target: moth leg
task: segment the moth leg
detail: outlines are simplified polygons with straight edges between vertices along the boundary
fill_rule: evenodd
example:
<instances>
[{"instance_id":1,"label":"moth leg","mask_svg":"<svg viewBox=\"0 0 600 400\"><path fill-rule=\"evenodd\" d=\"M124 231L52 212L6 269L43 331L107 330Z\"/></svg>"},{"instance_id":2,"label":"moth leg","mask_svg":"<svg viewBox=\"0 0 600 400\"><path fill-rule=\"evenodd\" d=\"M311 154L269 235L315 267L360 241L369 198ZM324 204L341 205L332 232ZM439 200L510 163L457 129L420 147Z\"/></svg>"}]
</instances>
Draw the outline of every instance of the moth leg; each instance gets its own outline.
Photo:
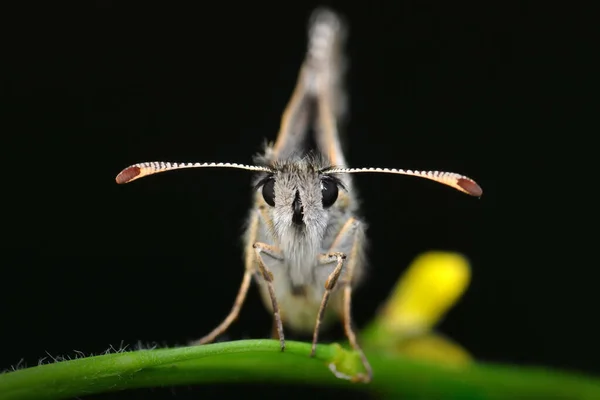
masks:
<instances>
[{"instance_id":1,"label":"moth leg","mask_svg":"<svg viewBox=\"0 0 600 400\"><path fill-rule=\"evenodd\" d=\"M279 338L277 323L274 317L273 320L271 332L271 338L276 339L278 340Z\"/></svg>"},{"instance_id":2,"label":"moth leg","mask_svg":"<svg viewBox=\"0 0 600 400\"><path fill-rule=\"evenodd\" d=\"M319 332L330 296L342 272L344 259L346 259L346 253L333 250L343 250L352 251L357 238L363 233L360 223L354 218L350 217L341 227L327 253L320 255L318 261L320 265L327 265L333 262L337 261L336 267L329 276L325 284L325 290L317 317L313 337L311 356L314 356ZM361 254L354 254L355 257ZM357 260L351 260L354 262Z\"/></svg>"},{"instance_id":3,"label":"moth leg","mask_svg":"<svg viewBox=\"0 0 600 400\"><path fill-rule=\"evenodd\" d=\"M251 283L252 271L247 269L244 274L241 285L231 310L224 320L208 334L198 340L191 342L191 345L200 345L212 342L220 335L228 329L232 322L236 320L247 295Z\"/></svg>"},{"instance_id":4,"label":"moth leg","mask_svg":"<svg viewBox=\"0 0 600 400\"><path fill-rule=\"evenodd\" d=\"M279 308L275 295L273 284L273 275L266 265L261 254L263 252L274 258L281 259L283 258L278 249L265 243L257 242L253 244L253 245L260 272L267 285L268 292L271 300L277 335L278 335L282 351L285 351L285 342L283 329L283 325Z\"/></svg>"},{"instance_id":5,"label":"moth leg","mask_svg":"<svg viewBox=\"0 0 600 400\"><path fill-rule=\"evenodd\" d=\"M318 340L318 336L320 328L331 293L335 286L341 274L344 261L346 258L346 254L337 251L336 253L320 254L318 261L320 265L326 265L337 261L335 269L329 276L325 284L325 292L322 299L318 313L313 335L311 353L311 357L315 356L316 347Z\"/></svg>"},{"instance_id":6,"label":"moth leg","mask_svg":"<svg viewBox=\"0 0 600 400\"><path fill-rule=\"evenodd\" d=\"M364 238L364 231L358 228L350 254L350 259L347 266L347 279L344 279L344 288L343 297L342 318L345 332L351 346L359 355L367 374L357 374L352 380L367 383L371 381L373 373L370 365L364 353L357 340L356 334L353 328L352 323L351 305L352 297L352 282L356 272L355 268L358 262L363 262L362 250L364 243L360 243Z\"/></svg>"},{"instance_id":7,"label":"moth leg","mask_svg":"<svg viewBox=\"0 0 600 400\"><path fill-rule=\"evenodd\" d=\"M344 329L351 346L359 355L363 365L367 373L366 375L362 374L357 374L353 379L353 380L367 383L371 381L373 373L370 365L362 349L358 343L355 332L352 326L351 309L352 287L349 283L346 283L344 287L343 316Z\"/></svg>"},{"instance_id":8,"label":"moth leg","mask_svg":"<svg viewBox=\"0 0 600 400\"><path fill-rule=\"evenodd\" d=\"M351 305L352 293L352 282L359 277L360 270L356 266L364 261L364 256L363 252L365 236L364 235L364 227L361 222L351 217L346 222L340 230L330 249L330 254L335 249L343 249L348 257L345 263L342 271L345 275L337 282L343 286L343 294L341 314L345 332L351 346L359 355L367 374L358 374L352 379L355 381L370 382L372 378L372 369L366 357L359 344L354 330L352 324ZM328 279L328 283L331 284L331 279Z\"/></svg>"},{"instance_id":9,"label":"moth leg","mask_svg":"<svg viewBox=\"0 0 600 400\"><path fill-rule=\"evenodd\" d=\"M254 265L255 255L251 244L255 241L259 226L259 213L252 213L249 221L246 239L247 246L246 247L245 272L237 295L232 308L229 313L221 323L209 333L203 337L190 343L190 345L200 345L212 342L220 335L227 330L232 323L236 320L247 295L252 279L252 275L257 271Z\"/></svg>"}]
</instances>

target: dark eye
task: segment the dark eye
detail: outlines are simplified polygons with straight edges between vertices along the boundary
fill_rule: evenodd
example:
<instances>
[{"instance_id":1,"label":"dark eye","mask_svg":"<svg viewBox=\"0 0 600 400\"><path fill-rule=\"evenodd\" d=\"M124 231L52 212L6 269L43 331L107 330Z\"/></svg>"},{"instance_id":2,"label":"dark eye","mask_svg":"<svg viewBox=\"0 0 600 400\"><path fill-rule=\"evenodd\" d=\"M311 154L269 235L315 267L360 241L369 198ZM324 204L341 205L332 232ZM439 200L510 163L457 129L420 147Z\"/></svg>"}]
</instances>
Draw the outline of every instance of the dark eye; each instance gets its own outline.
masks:
<instances>
[{"instance_id":1,"label":"dark eye","mask_svg":"<svg viewBox=\"0 0 600 400\"><path fill-rule=\"evenodd\" d=\"M274 178L273 180L272 178L267 180L264 184L262 188L262 193L263 197L267 204L271 206L275 206L275 201L274 182Z\"/></svg>"},{"instance_id":2,"label":"dark eye","mask_svg":"<svg viewBox=\"0 0 600 400\"><path fill-rule=\"evenodd\" d=\"M338 187L337 182L331 179L322 179L322 202L324 208L328 208L334 204L338 197Z\"/></svg>"}]
</instances>

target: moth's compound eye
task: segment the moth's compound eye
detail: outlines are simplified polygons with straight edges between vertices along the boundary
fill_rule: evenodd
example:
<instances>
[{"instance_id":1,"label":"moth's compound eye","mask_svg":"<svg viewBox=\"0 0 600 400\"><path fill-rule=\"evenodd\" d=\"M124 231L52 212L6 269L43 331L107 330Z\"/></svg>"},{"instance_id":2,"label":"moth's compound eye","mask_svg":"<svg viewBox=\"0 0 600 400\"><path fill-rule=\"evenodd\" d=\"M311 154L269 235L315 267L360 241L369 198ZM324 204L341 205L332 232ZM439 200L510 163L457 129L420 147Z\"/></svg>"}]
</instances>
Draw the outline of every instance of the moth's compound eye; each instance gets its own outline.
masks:
<instances>
[{"instance_id":1,"label":"moth's compound eye","mask_svg":"<svg viewBox=\"0 0 600 400\"><path fill-rule=\"evenodd\" d=\"M337 199L339 192L337 183L332 179L322 179L322 198L323 208L327 208L333 205Z\"/></svg>"},{"instance_id":2,"label":"moth's compound eye","mask_svg":"<svg viewBox=\"0 0 600 400\"><path fill-rule=\"evenodd\" d=\"M268 179L264 184L262 188L262 193L263 197L267 204L268 204L273 207L275 204L274 179Z\"/></svg>"}]
</instances>

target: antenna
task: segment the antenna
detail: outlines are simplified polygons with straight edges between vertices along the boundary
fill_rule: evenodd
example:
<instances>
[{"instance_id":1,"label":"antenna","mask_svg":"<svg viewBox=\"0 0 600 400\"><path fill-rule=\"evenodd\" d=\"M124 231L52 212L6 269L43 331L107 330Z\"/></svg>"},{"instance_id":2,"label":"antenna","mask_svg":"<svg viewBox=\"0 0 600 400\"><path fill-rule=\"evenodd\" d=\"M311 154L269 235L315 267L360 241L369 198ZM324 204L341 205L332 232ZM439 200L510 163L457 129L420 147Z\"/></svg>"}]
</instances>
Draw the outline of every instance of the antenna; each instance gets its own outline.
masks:
<instances>
[{"instance_id":1,"label":"antenna","mask_svg":"<svg viewBox=\"0 0 600 400\"><path fill-rule=\"evenodd\" d=\"M343 173L384 173L414 176L431 180L454 188L464 193L477 197L481 197L483 191L479 185L472 179L456 173L439 171L418 171L387 168L376 168L372 167L368 168L337 168L333 167L321 171L328 174Z\"/></svg>"},{"instance_id":2,"label":"antenna","mask_svg":"<svg viewBox=\"0 0 600 400\"><path fill-rule=\"evenodd\" d=\"M121 171L115 178L117 184L124 184L143 177L163 172L174 170L189 168L232 168L264 172L273 172L270 168L261 166L247 165L232 163L217 163L213 162L201 163L182 163L160 162L145 162L132 165Z\"/></svg>"}]
</instances>

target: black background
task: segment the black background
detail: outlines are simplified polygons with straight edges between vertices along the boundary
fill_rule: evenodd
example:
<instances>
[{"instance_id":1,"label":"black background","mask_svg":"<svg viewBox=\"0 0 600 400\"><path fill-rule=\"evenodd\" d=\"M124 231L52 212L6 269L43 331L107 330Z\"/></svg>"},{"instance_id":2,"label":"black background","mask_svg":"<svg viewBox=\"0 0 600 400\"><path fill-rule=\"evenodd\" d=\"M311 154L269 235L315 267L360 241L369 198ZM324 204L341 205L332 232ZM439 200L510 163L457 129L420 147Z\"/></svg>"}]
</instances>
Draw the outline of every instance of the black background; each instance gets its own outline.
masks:
<instances>
[{"instance_id":1,"label":"black background","mask_svg":"<svg viewBox=\"0 0 600 400\"><path fill-rule=\"evenodd\" d=\"M102 352L111 345L150 343L174 346L207 333L228 313L242 276L240 232L250 204L250 173L233 170L199 170L162 174L124 186L115 185L114 177L122 168L139 161L224 161L248 163L266 139L273 140L304 54L306 21L316 2L283 2L271 5L221 3L191 7L98 1L85 5L26 7L3 14L12 24L4 46L2 89L3 216L0 366L35 365L43 356ZM354 316L359 327L367 323L407 265L417 254L432 249L460 251L472 260L473 282L467 293L438 328L460 342L482 361L539 364L597 374L590 294L581 285L591 279L592 265L573 261L586 249L569 243L577 232L560 228L567 213L578 207L548 193L546 183L557 185L558 165L568 153L549 149L552 142L570 142L556 93L574 84L555 49L565 44L560 17L549 18L548 10L510 2L480 3L390 2L332 4L350 22L348 88L350 96L350 117L346 123L347 157L351 166L382 166L456 171L475 178L485 191L479 200L425 180L386 175L355 175L371 240L369 278L354 297ZM267 337L272 321L253 289L237 322L230 329L224 339ZM176 397L233 393L234 388L175 389ZM119 399L141 395L162 397L166 393L156 390L120 394ZM334 329L323 340L341 340L341 332Z\"/></svg>"}]
</instances>

